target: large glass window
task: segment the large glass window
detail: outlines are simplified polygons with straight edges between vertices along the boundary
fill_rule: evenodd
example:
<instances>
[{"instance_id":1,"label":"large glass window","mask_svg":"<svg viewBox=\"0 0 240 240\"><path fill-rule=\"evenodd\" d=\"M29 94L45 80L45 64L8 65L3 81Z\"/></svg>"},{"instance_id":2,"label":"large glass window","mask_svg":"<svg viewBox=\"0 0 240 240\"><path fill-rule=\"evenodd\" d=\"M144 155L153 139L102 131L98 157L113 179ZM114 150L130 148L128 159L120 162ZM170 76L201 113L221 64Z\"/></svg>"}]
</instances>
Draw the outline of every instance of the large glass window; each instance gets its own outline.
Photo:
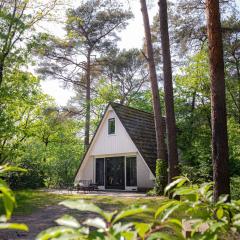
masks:
<instances>
[{"instance_id":1,"label":"large glass window","mask_svg":"<svg viewBox=\"0 0 240 240\"><path fill-rule=\"evenodd\" d=\"M108 134L115 134L115 118L111 118L109 119L108 120Z\"/></svg>"},{"instance_id":2,"label":"large glass window","mask_svg":"<svg viewBox=\"0 0 240 240\"><path fill-rule=\"evenodd\" d=\"M126 157L126 185L129 186L137 186L137 176L136 161L136 157Z\"/></svg>"},{"instance_id":3,"label":"large glass window","mask_svg":"<svg viewBox=\"0 0 240 240\"><path fill-rule=\"evenodd\" d=\"M97 158L96 161L96 184L98 184L100 186L104 186L104 158Z\"/></svg>"}]
</instances>

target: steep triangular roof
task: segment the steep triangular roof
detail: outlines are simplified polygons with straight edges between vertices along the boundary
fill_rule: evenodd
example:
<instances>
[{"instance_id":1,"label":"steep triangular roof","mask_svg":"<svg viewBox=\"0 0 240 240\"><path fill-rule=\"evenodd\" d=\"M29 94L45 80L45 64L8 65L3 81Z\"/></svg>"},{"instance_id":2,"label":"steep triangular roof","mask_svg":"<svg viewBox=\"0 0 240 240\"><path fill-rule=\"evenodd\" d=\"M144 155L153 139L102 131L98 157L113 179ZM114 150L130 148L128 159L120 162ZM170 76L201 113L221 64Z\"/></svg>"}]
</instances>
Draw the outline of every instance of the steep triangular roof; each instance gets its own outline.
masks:
<instances>
[{"instance_id":1,"label":"steep triangular roof","mask_svg":"<svg viewBox=\"0 0 240 240\"><path fill-rule=\"evenodd\" d=\"M92 144L98 130L104 118L108 108L111 106L117 115L127 132L130 137L140 153L147 164L152 173L155 175L155 171L157 155L156 137L155 132L154 118L153 113L151 113L140 110L130 107L117 103L109 103L105 110L105 112L97 128L88 148L83 156L83 160L87 154ZM81 166L83 161L82 160L76 174L76 176Z\"/></svg>"},{"instance_id":2,"label":"steep triangular roof","mask_svg":"<svg viewBox=\"0 0 240 240\"><path fill-rule=\"evenodd\" d=\"M110 104L116 113L129 135L152 172L155 176L155 171L157 155L157 151L156 138L155 131L154 118L153 114L130 107L116 103L112 103Z\"/></svg>"}]
</instances>

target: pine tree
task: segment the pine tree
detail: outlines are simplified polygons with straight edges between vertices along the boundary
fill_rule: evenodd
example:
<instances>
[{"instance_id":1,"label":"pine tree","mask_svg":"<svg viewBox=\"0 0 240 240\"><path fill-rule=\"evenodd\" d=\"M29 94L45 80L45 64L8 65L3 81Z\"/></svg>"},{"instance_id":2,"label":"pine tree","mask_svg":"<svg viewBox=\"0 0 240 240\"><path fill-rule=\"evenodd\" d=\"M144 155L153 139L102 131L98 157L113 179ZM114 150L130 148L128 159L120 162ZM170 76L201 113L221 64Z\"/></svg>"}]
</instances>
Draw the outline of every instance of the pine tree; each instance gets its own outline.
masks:
<instances>
[{"instance_id":1,"label":"pine tree","mask_svg":"<svg viewBox=\"0 0 240 240\"><path fill-rule=\"evenodd\" d=\"M209 55L210 64L211 86L211 110L212 132L212 150L213 172L213 178L215 183L214 190L214 197L215 201L223 194L230 194L230 184L228 166L228 143L227 130L226 107L225 84L224 70L223 51L222 35L220 17L219 4L219 0L206 0L207 27L208 33Z\"/></svg>"},{"instance_id":2,"label":"pine tree","mask_svg":"<svg viewBox=\"0 0 240 240\"><path fill-rule=\"evenodd\" d=\"M170 183L173 179L175 177L179 175L178 160L177 144L176 135L176 124L174 108L173 84L172 81L172 69L170 49L169 38L168 24L167 1L165 0L159 0L158 4L159 4L160 29L161 41L162 52L163 64L164 89L165 98L166 116L166 122L168 149L168 166L169 170L168 175L168 182Z\"/></svg>"},{"instance_id":3,"label":"pine tree","mask_svg":"<svg viewBox=\"0 0 240 240\"><path fill-rule=\"evenodd\" d=\"M160 100L158 85L154 56L151 35L150 26L149 21L148 12L145 0L140 0L143 19L144 24L145 34L147 53L146 60L147 58L149 68L150 78L152 93L152 98L154 114L155 127L156 131L157 152L157 156L158 160L165 162L167 161L166 150L166 148L164 138L164 124L161 111ZM163 189L162 187L163 190L167 183L167 169L164 170L166 171L161 171L165 173L165 174L162 178L162 183ZM168 164L162 164L162 166L166 166Z\"/></svg>"}]
</instances>

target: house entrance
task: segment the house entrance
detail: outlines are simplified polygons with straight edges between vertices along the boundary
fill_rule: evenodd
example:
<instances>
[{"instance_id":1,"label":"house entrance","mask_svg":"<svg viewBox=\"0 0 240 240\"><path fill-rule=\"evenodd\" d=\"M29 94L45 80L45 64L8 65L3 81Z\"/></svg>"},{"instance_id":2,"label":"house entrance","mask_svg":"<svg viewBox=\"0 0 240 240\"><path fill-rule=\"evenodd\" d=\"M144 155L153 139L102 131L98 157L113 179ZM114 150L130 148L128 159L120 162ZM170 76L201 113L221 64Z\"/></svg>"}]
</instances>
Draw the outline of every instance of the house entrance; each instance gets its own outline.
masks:
<instances>
[{"instance_id":1,"label":"house entrance","mask_svg":"<svg viewBox=\"0 0 240 240\"><path fill-rule=\"evenodd\" d=\"M108 157L110 158L105 158L105 188L108 189L125 189L125 170L124 157Z\"/></svg>"}]
</instances>

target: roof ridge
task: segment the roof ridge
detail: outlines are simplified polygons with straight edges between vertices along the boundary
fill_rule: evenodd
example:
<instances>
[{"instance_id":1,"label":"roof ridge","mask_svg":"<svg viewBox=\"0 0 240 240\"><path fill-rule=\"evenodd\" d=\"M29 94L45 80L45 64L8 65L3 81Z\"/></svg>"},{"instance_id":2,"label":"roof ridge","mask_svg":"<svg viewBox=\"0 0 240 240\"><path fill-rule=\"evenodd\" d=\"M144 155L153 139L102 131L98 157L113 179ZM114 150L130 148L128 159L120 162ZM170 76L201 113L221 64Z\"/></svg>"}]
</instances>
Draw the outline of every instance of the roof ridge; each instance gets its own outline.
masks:
<instances>
[{"instance_id":1,"label":"roof ridge","mask_svg":"<svg viewBox=\"0 0 240 240\"><path fill-rule=\"evenodd\" d=\"M115 104L123 107L132 109L138 111L142 113L147 113L145 114L153 115L153 112L148 112L144 110L142 110L129 106L127 106L123 104L115 102L110 102L111 107L113 103L114 104Z\"/></svg>"}]
</instances>

